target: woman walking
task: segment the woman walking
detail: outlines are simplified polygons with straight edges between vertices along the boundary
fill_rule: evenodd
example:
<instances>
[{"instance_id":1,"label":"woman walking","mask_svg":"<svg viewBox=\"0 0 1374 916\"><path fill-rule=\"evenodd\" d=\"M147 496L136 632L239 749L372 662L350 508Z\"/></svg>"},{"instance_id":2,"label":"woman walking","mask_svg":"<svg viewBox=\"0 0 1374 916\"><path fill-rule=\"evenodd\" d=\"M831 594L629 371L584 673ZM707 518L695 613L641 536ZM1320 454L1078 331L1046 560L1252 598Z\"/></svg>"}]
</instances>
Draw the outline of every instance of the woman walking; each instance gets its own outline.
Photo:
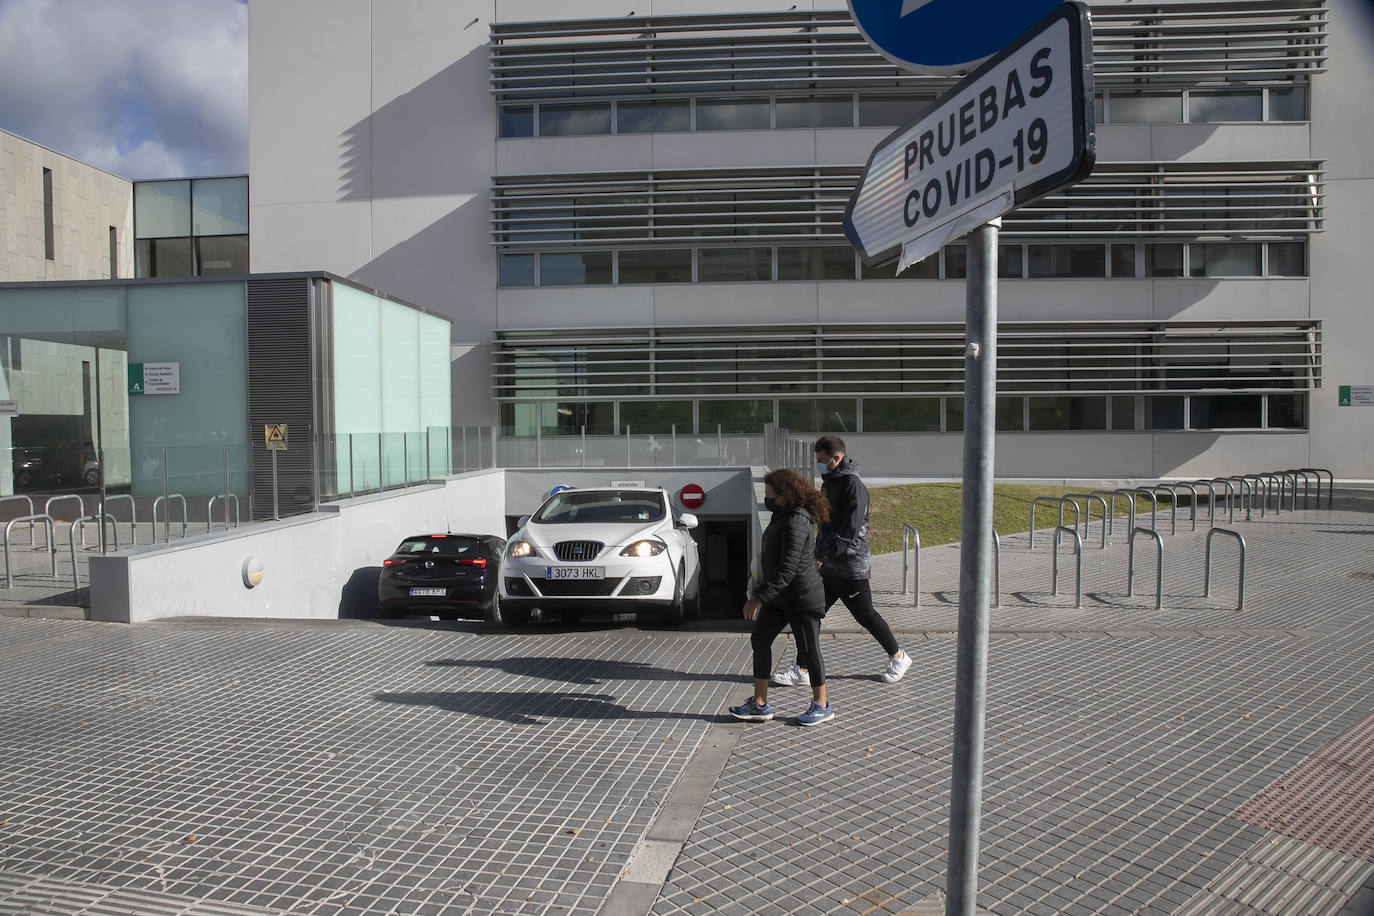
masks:
<instances>
[{"instance_id":1,"label":"woman walking","mask_svg":"<svg viewBox=\"0 0 1374 916\"><path fill-rule=\"evenodd\" d=\"M833 708L828 704L819 641L820 621L825 611L824 589L814 562L814 524L828 519L829 506L824 496L796 472L780 468L764 476L765 506L773 514L763 534L760 562L761 581L742 610L744 618L755 620L751 640L753 655L753 694L744 704L730 708L731 716L744 721L768 721L775 715L767 699L769 680L773 665L772 644L784 627L790 625L797 643L797 658L809 672L814 702L796 718L797 725L813 726L834 718Z\"/></svg>"}]
</instances>

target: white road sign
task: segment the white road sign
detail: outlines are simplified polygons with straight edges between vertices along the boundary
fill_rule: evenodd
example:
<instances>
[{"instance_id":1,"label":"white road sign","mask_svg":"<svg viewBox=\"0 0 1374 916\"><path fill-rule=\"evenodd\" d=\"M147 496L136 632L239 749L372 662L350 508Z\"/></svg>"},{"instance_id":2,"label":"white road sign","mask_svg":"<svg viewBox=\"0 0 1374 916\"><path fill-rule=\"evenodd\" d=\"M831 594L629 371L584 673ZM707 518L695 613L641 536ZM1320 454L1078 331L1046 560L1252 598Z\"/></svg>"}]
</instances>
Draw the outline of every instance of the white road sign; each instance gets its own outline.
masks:
<instances>
[{"instance_id":1,"label":"white road sign","mask_svg":"<svg viewBox=\"0 0 1374 916\"><path fill-rule=\"evenodd\" d=\"M1016 207L1085 177L1095 160L1095 127L1092 101L1091 42L1087 8L1080 3L1065 3L935 102L933 106L877 145L843 218L846 236L869 260L903 250L899 270L937 251L944 243Z\"/></svg>"}]
</instances>

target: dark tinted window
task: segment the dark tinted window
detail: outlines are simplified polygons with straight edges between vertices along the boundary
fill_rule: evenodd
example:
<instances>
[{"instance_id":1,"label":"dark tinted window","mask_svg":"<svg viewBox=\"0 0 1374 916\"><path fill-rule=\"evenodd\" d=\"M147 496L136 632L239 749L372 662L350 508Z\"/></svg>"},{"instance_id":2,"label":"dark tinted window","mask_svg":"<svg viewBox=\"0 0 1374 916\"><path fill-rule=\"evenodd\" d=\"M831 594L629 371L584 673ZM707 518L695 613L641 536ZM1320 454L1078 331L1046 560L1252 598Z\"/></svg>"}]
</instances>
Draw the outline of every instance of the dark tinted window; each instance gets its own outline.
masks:
<instances>
[{"instance_id":1,"label":"dark tinted window","mask_svg":"<svg viewBox=\"0 0 1374 916\"><path fill-rule=\"evenodd\" d=\"M469 556L481 556L483 551L480 540L464 537L444 536L442 537L430 537L408 538L397 548L396 553L408 555Z\"/></svg>"},{"instance_id":2,"label":"dark tinted window","mask_svg":"<svg viewBox=\"0 0 1374 916\"><path fill-rule=\"evenodd\" d=\"M534 517L534 521L546 524L586 522L645 522L662 520L665 515L663 503L658 494L639 491L617 490L599 490L595 491L563 491L550 498Z\"/></svg>"}]
</instances>

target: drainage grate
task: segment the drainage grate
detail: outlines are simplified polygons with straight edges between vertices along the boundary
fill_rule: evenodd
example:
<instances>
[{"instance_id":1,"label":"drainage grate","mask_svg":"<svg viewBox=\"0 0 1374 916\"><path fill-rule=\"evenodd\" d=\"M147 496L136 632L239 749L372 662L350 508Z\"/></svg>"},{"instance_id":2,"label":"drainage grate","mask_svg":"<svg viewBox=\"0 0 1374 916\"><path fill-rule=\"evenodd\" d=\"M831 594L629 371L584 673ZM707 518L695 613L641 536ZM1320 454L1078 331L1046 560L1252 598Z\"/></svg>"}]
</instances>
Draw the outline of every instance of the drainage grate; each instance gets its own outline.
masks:
<instances>
[{"instance_id":1,"label":"drainage grate","mask_svg":"<svg viewBox=\"0 0 1374 916\"><path fill-rule=\"evenodd\" d=\"M1242 806L1235 815L1241 821L1329 849L1368 859L1374 859L1374 807L1367 802L1374 794L1374 715L1371 715L1302 762L1277 782L1268 787Z\"/></svg>"}]
</instances>

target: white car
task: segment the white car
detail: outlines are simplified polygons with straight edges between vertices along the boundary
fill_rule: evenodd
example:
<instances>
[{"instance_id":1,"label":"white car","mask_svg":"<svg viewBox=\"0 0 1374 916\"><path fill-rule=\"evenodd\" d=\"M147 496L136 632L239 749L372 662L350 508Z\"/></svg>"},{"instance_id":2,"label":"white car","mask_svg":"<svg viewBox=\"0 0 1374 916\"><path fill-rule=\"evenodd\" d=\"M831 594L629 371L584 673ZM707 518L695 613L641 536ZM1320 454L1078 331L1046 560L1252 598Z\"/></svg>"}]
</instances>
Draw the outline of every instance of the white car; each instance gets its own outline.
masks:
<instances>
[{"instance_id":1,"label":"white car","mask_svg":"<svg viewBox=\"0 0 1374 916\"><path fill-rule=\"evenodd\" d=\"M507 542L499 586L501 619L510 626L528 621L532 609L636 613L642 623L656 620L675 625L695 614L699 593L699 564L697 546L690 532L699 523L692 513L676 513L666 490L651 488L564 489L551 495Z\"/></svg>"}]
</instances>

